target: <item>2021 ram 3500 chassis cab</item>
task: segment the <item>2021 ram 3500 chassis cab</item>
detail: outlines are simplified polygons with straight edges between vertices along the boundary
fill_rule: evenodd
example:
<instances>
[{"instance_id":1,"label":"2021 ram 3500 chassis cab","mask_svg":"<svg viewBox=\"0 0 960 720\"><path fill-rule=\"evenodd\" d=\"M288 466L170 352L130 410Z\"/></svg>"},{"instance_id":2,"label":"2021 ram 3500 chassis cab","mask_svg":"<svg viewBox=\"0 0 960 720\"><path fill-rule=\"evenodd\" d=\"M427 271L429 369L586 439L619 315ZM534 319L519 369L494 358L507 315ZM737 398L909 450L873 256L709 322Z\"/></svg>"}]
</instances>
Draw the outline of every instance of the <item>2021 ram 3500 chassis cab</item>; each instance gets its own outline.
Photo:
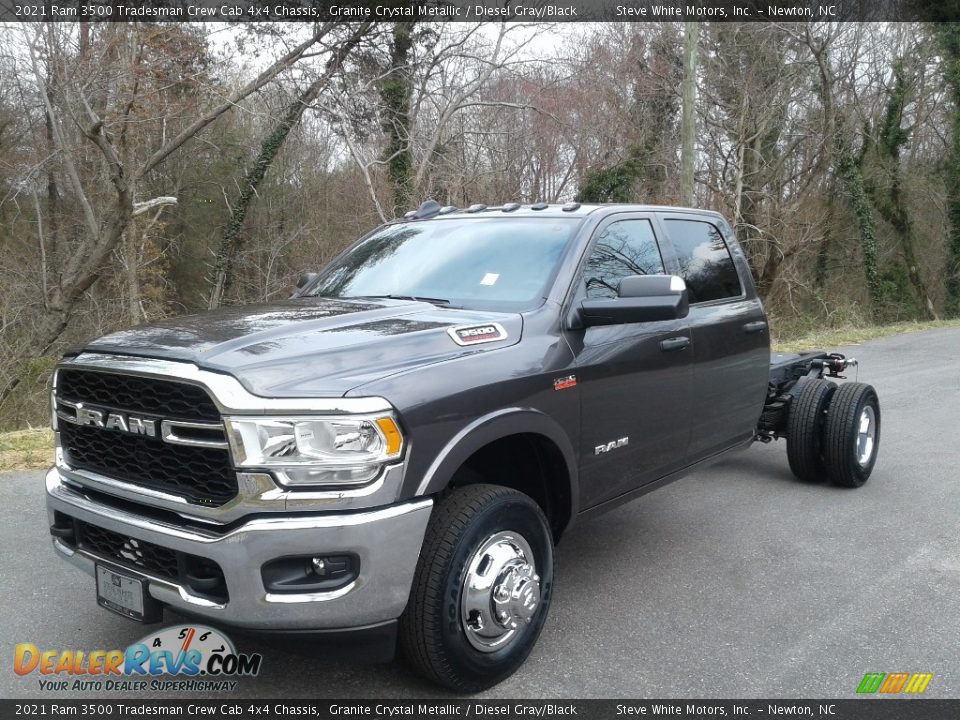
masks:
<instances>
[{"instance_id":1,"label":"2021 ram 3500 chassis cab","mask_svg":"<svg viewBox=\"0 0 960 720\"><path fill-rule=\"evenodd\" d=\"M876 458L880 416L876 395L868 385L832 383L849 361L825 353L770 358L766 320L744 257L727 223L716 213L670 207L550 205L450 208L427 202L416 212L373 231L304 283L290 301L259 307L234 307L109 334L61 360L51 393L58 459L45 480L53 544L60 555L93 576L98 603L136 620L158 621L163 606L213 622L258 631L305 631L366 641L369 654L391 650L397 637L409 661L428 678L466 692L489 686L511 674L530 652L545 622L553 589L553 545L576 517L613 507L755 440L787 436L790 465L800 477L857 486L867 480Z\"/></svg>"}]
</instances>

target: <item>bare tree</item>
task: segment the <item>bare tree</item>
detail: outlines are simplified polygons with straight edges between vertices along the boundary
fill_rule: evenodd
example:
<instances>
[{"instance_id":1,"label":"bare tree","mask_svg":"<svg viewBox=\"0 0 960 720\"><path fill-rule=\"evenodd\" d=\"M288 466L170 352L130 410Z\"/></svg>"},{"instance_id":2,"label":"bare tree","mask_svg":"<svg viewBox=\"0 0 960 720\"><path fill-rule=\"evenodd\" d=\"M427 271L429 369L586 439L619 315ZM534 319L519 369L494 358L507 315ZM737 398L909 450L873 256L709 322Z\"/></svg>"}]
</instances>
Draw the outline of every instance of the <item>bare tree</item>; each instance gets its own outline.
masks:
<instances>
[{"instance_id":1,"label":"bare tree","mask_svg":"<svg viewBox=\"0 0 960 720\"><path fill-rule=\"evenodd\" d=\"M494 106L506 112L528 109L529 104L484 95L505 72L535 62L524 53L537 29L504 23L464 25L441 23L436 26L397 24L388 44L369 64L375 73L355 75L347 81L329 111L337 125L350 136L344 138L350 155L364 176L372 201L379 209L388 204L397 212L411 199L435 195L455 196L454 177L464 183L462 152L472 146L472 138L478 129L467 119L471 112ZM521 29L527 31L527 38L514 39ZM391 196L388 202L381 200L380 193Z\"/></svg>"},{"instance_id":2,"label":"bare tree","mask_svg":"<svg viewBox=\"0 0 960 720\"><path fill-rule=\"evenodd\" d=\"M327 44L326 49L330 56L323 71L285 108L281 116L261 144L258 155L246 173L238 200L233 206L229 222L217 249L214 271L214 278L208 304L210 310L219 307L223 301L225 293L231 281L231 272L234 258L241 245L244 225L248 211L257 193L257 189L283 146L293 127L299 122L307 108L315 101L352 52L373 27L374 23L364 22L352 27L346 36ZM337 26L333 23L327 23L316 35L318 41L328 36Z\"/></svg>"},{"instance_id":3,"label":"bare tree","mask_svg":"<svg viewBox=\"0 0 960 720\"><path fill-rule=\"evenodd\" d=\"M49 25L22 28L32 74L50 128L54 148L81 213L86 232L63 266L45 301L47 309L21 343L20 353L36 356L43 355L60 339L79 301L99 277L106 259L117 249L135 216L176 200L138 200L138 190L146 176L158 169L167 159L217 119L296 63L323 35L322 25L284 52L254 78L224 96L215 98L171 137L162 137L142 160L129 143L137 104L142 101L149 67L145 67L147 27L112 24L100 29L93 40L84 40L77 49L71 49L72 37L59 26ZM4 402L21 379L15 375L0 385L0 405ZM113 190L109 196L91 188L101 172ZM91 149L96 152L97 177L87 175L92 164Z\"/></svg>"}]
</instances>

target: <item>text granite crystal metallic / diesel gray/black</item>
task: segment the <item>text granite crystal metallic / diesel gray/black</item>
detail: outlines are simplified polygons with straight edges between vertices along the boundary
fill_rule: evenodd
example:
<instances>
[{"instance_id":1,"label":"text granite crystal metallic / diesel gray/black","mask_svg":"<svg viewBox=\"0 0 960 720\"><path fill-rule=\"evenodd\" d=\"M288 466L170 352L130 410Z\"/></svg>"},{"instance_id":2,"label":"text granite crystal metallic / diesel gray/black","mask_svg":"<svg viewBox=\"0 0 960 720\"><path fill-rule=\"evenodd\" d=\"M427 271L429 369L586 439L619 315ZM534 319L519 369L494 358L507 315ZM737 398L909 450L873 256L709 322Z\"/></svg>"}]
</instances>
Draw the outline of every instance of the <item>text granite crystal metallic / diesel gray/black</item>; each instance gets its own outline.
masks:
<instances>
[{"instance_id":1,"label":"text granite crystal metallic / diesel gray/black","mask_svg":"<svg viewBox=\"0 0 960 720\"><path fill-rule=\"evenodd\" d=\"M218 624L261 632L308 633L377 660L392 657L396 644L419 673L454 690L472 692L497 683L522 665L547 619L553 588L553 549L571 523L626 502L757 440L787 439L788 462L796 475L858 488L871 476L880 443L880 407L870 385L835 382L854 361L837 354L770 355L768 325L745 259L726 221L714 212L668 207L581 204L452 208L431 202L361 238L319 273L306 276L291 299L270 305L227 308L101 336L63 358L54 375L51 404L58 454L45 482L55 552L90 575L105 577L131 590L129 608L102 601L94 581L76 583L78 592L133 620L158 621L165 607Z\"/></svg>"}]
</instances>

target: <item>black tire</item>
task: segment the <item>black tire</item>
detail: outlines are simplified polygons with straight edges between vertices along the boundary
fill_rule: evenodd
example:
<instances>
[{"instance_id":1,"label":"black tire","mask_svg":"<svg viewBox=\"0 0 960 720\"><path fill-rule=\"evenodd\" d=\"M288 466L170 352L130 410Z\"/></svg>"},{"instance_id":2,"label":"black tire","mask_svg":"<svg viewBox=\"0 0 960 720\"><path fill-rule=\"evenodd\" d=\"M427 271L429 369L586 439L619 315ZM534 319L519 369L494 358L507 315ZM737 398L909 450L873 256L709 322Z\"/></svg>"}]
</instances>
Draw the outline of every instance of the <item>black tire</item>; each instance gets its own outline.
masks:
<instances>
[{"instance_id":1,"label":"black tire","mask_svg":"<svg viewBox=\"0 0 960 720\"><path fill-rule=\"evenodd\" d=\"M790 404L787 423L787 449L788 459L791 470L798 479L807 482L822 482L828 478L823 457L823 442L826 413L837 387L835 383L821 379L810 379L803 383L799 391L794 396Z\"/></svg>"},{"instance_id":2,"label":"black tire","mask_svg":"<svg viewBox=\"0 0 960 720\"><path fill-rule=\"evenodd\" d=\"M880 411L877 393L872 386L859 383L844 383L836 391L827 414L824 437L824 460L828 474L833 483L845 487L856 488L861 486L869 479L876 462L880 439ZM862 462L859 457L861 451L867 452L867 443L859 447L861 421L872 413L873 437L868 457Z\"/></svg>"},{"instance_id":3,"label":"black tire","mask_svg":"<svg viewBox=\"0 0 960 720\"><path fill-rule=\"evenodd\" d=\"M400 620L399 641L401 650L417 672L428 679L455 691L471 693L491 687L508 677L522 664L537 641L549 611L553 574L553 543L547 520L538 505L526 495L504 487L483 484L467 486L453 491L434 507L415 574L408 605ZM519 534L528 544L533 554L540 584L540 597L529 623L522 623L507 646L488 652L476 649L467 637L462 621L461 598L469 562L488 540L504 531Z\"/></svg>"}]
</instances>

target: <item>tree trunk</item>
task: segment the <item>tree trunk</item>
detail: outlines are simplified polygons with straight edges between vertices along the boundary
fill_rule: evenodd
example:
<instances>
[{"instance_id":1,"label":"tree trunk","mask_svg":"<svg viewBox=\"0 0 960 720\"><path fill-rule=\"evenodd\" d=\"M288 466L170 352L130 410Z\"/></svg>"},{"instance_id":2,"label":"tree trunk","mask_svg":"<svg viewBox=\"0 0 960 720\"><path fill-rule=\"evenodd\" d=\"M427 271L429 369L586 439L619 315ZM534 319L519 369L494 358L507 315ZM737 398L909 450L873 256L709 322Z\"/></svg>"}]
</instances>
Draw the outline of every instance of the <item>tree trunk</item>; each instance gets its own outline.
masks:
<instances>
[{"instance_id":1,"label":"tree trunk","mask_svg":"<svg viewBox=\"0 0 960 720\"><path fill-rule=\"evenodd\" d=\"M827 43L812 37L809 25L806 29L806 42L817 62L820 78L820 93L823 106L825 137L832 137L837 174L848 194L857 220L864 263L864 272L871 303L871 315L876 317L880 308L882 293L877 266L877 246L872 212L864 187L860 158L853 153L845 123L835 115L833 92L834 77L830 63Z\"/></svg>"},{"instance_id":2,"label":"tree trunk","mask_svg":"<svg viewBox=\"0 0 960 720\"><path fill-rule=\"evenodd\" d=\"M133 324L138 324L143 320L141 300L141 289L139 277L139 249L136 234L131 227L131 232L125 232L121 244L123 248L124 274L126 289L126 299L129 321Z\"/></svg>"},{"instance_id":3,"label":"tree trunk","mask_svg":"<svg viewBox=\"0 0 960 720\"><path fill-rule=\"evenodd\" d=\"M762 210L760 201L763 197L761 173L763 162L762 150L759 139L760 129L751 121L745 121L739 141L740 174L738 178L739 206L738 233L761 298L765 300L771 288L769 283L765 281L766 263L769 256L769 250L764 242L760 228L762 221L761 214Z\"/></svg>"},{"instance_id":4,"label":"tree trunk","mask_svg":"<svg viewBox=\"0 0 960 720\"><path fill-rule=\"evenodd\" d=\"M835 148L837 156L837 170L849 197L857 220L862 249L865 278L872 306L871 312L874 317L878 315L882 301L882 290L879 278L877 259L877 244L872 211L865 190L861 167L851 147L844 128L838 128L836 132Z\"/></svg>"},{"instance_id":5,"label":"tree trunk","mask_svg":"<svg viewBox=\"0 0 960 720\"><path fill-rule=\"evenodd\" d=\"M380 83L379 93L384 107L383 128L387 136L387 143L384 154L388 177L393 191L393 206L394 216L399 217L410 207L413 178L413 161L410 146L410 105L412 90L409 63L409 54L413 44L412 33L416 21L394 23L390 48L390 66Z\"/></svg>"},{"instance_id":6,"label":"tree trunk","mask_svg":"<svg viewBox=\"0 0 960 720\"><path fill-rule=\"evenodd\" d=\"M951 119L952 139L945 165L948 216L950 225L947 258L944 270L946 279L946 313L950 316L960 316L960 23L946 22L934 26L943 53L941 63L944 77L950 90L954 105Z\"/></svg>"},{"instance_id":7,"label":"tree trunk","mask_svg":"<svg viewBox=\"0 0 960 720\"><path fill-rule=\"evenodd\" d=\"M814 287L821 291L826 285L828 270L828 264L830 248L832 244L836 204L834 200L835 184L831 181L828 186L827 205L824 217L824 229L823 236L818 246L815 270Z\"/></svg>"},{"instance_id":8,"label":"tree trunk","mask_svg":"<svg viewBox=\"0 0 960 720\"><path fill-rule=\"evenodd\" d=\"M278 124L262 143L260 151L255 162L247 171L239 199L234 205L229 222L219 244L215 264L215 273L213 285L209 300L208 307L214 309L220 306L232 280L233 266L236 255L242 244L242 235L246 217L256 195L259 186L280 150L290 131L299 120L307 106L317 97L322 79L318 79L296 100L289 106Z\"/></svg>"},{"instance_id":9,"label":"tree trunk","mask_svg":"<svg viewBox=\"0 0 960 720\"><path fill-rule=\"evenodd\" d=\"M902 59L898 59L893 66L894 85L889 94L885 117L876 149L883 167L889 175L889 189L885 195L875 184L869 184L867 188L873 203L882 216L895 230L899 239L909 278L920 301L925 317L934 320L938 319L931 297L920 273L915 251L916 243L916 231L905 196L900 156L901 147L909 141L909 131L902 128L902 117L909 89L906 81Z\"/></svg>"}]
</instances>

